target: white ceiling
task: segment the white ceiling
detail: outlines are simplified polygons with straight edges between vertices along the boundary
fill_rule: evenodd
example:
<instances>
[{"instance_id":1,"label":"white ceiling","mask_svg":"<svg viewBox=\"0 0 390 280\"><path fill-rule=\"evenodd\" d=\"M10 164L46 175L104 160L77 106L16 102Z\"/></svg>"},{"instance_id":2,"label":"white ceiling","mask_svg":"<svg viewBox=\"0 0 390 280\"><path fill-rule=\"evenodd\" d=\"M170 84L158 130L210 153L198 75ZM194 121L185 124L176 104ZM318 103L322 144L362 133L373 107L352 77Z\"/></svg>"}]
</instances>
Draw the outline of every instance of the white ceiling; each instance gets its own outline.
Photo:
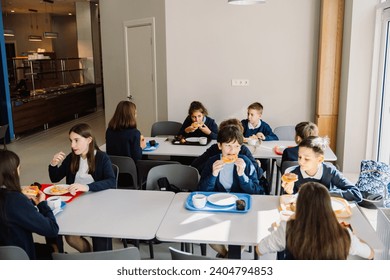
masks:
<instances>
[{"instance_id":1,"label":"white ceiling","mask_svg":"<svg viewBox=\"0 0 390 280\"><path fill-rule=\"evenodd\" d=\"M16 13L31 13L30 9L34 9L38 11L38 13L49 13L59 15L66 15L69 13L75 14L75 2L91 2L98 3L98 0L53 0L53 4L45 2L42 0L2 0L2 11L10 14L12 9Z\"/></svg>"}]
</instances>

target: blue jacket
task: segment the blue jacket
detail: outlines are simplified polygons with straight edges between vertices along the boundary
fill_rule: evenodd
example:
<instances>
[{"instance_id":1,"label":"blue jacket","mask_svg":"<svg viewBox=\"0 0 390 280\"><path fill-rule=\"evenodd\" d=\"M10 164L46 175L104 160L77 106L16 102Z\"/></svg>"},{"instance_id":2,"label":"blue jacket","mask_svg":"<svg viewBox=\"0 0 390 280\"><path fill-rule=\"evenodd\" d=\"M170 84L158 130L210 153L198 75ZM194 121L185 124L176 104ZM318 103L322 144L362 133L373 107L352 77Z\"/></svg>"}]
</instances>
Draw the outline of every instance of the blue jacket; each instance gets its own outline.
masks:
<instances>
[{"instance_id":1,"label":"blue jacket","mask_svg":"<svg viewBox=\"0 0 390 280\"><path fill-rule=\"evenodd\" d=\"M287 161L298 161L298 146L294 146L296 147L289 147L284 150L282 156L282 162Z\"/></svg>"},{"instance_id":2,"label":"blue jacket","mask_svg":"<svg viewBox=\"0 0 390 280\"><path fill-rule=\"evenodd\" d=\"M3 205L6 217L6 221L0 219L0 245L7 246L17 246L23 249L28 255L30 259L36 259L35 247L32 233L34 233L47 237L57 238L59 227L53 214L46 201L41 202L37 205L38 211L34 206L32 202L23 194L19 192L0 190L0 192L4 192L4 205Z\"/></svg>"},{"instance_id":3,"label":"blue jacket","mask_svg":"<svg viewBox=\"0 0 390 280\"><path fill-rule=\"evenodd\" d=\"M294 173L298 175L298 181L295 182L294 187L294 193L297 193L301 185L307 182L317 182L323 184L329 190L330 194L342 197L347 200L351 201L362 202L362 195L358 188L346 179L340 171L336 169L334 165L323 161L323 174L321 179L319 180L312 178L303 178L300 170L300 166L291 167L291 169L287 169L286 172Z\"/></svg>"},{"instance_id":4,"label":"blue jacket","mask_svg":"<svg viewBox=\"0 0 390 280\"><path fill-rule=\"evenodd\" d=\"M204 134L200 129L196 129L194 132L190 133L186 133L185 130L188 126L190 126L193 122L190 116L187 116L187 117L183 123L183 124L179 131L179 135L183 135L185 138L190 137L207 137L211 139L217 139L218 127L214 119L210 118L211 117L206 116L206 121L203 123L211 130L211 134L209 135Z\"/></svg>"},{"instance_id":5,"label":"blue jacket","mask_svg":"<svg viewBox=\"0 0 390 280\"><path fill-rule=\"evenodd\" d=\"M265 140L263 141L279 140L278 138L273 132L271 128L267 123L262 120L261 119L261 124L259 128L253 129L249 129L248 125L248 121L249 120L245 119L241 121L241 122L244 128L244 132L243 134L246 138L256 134L260 132L264 134L265 138Z\"/></svg>"},{"instance_id":6,"label":"blue jacket","mask_svg":"<svg viewBox=\"0 0 390 280\"><path fill-rule=\"evenodd\" d=\"M121 130L115 131L109 128L106 131L106 151L108 155L123 156L127 156L132 158L135 162L142 158L142 149L140 146L140 140L141 134L139 130L135 128L129 128Z\"/></svg>"},{"instance_id":7,"label":"blue jacket","mask_svg":"<svg viewBox=\"0 0 390 280\"><path fill-rule=\"evenodd\" d=\"M256 171L254 166L251 162L246 156L242 155L237 155L244 160L246 165L245 170L243 176L238 176L237 171L235 166L234 170L233 179L233 183L230 192L240 193L257 194L264 194L264 190L262 186L260 186ZM221 155L218 154L210 158L206 163L201 174L201 177L198 186L199 191L216 192L226 192L226 190L220 182L219 179L219 174L217 177L213 176L212 171L212 166L215 161L220 159Z\"/></svg>"},{"instance_id":8,"label":"blue jacket","mask_svg":"<svg viewBox=\"0 0 390 280\"><path fill-rule=\"evenodd\" d=\"M116 180L115 175L113 171L112 164L109 158L106 153L98 150L95 156L95 173L91 174L95 182L88 184L90 191L99 191L111 188L115 188L116 184ZM54 166L49 165L49 175L51 182L58 182L66 176L66 184L73 184L75 181L75 174L71 173L70 169L71 159L71 153L67 155L67 156L59 167L58 166L52 167Z\"/></svg>"}]
</instances>

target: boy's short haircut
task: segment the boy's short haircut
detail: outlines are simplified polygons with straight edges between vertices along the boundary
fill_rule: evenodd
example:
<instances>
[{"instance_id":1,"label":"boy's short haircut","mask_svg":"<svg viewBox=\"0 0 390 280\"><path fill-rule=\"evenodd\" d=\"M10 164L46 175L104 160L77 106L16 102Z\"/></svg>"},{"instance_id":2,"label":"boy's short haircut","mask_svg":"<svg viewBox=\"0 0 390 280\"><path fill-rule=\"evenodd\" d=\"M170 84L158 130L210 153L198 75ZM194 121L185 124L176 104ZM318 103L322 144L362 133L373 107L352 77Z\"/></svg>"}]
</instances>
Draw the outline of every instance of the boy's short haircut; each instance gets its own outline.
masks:
<instances>
[{"instance_id":1,"label":"boy's short haircut","mask_svg":"<svg viewBox=\"0 0 390 280\"><path fill-rule=\"evenodd\" d=\"M317 125L311 122L309 122L305 121L307 122L301 122L299 123L295 126L296 138L299 136L301 139L302 140L310 136L318 136L318 129Z\"/></svg>"},{"instance_id":2,"label":"boy's short haircut","mask_svg":"<svg viewBox=\"0 0 390 280\"><path fill-rule=\"evenodd\" d=\"M224 143L228 143L236 141L241 145L243 144L243 134L241 130L235 125L228 125L226 126L225 126L218 131L217 142L221 144Z\"/></svg>"},{"instance_id":3,"label":"boy's short haircut","mask_svg":"<svg viewBox=\"0 0 390 280\"><path fill-rule=\"evenodd\" d=\"M247 109L249 110L251 109L256 110L260 112L262 115L263 109L263 108L262 104L258 102L253 102L255 103L250 104Z\"/></svg>"},{"instance_id":4,"label":"boy's short haircut","mask_svg":"<svg viewBox=\"0 0 390 280\"><path fill-rule=\"evenodd\" d=\"M319 154L324 155L326 147L330 146L329 145L329 138L327 137L310 136L304 139L303 139L301 143L299 143L298 147L303 147L312 149L316 154Z\"/></svg>"},{"instance_id":5,"label":"boy's short haircut","mask_svg":"<svg viewBox=\"0 0 390 280\"><path fill-rule=\"evenodd\" d=\"M238 127L242 132L243 134L244 130L244 126L243 128L241 121L237 119L233 118L232 119L228 119L221 122L219 126L219 130L225 127L226 126L230 125L234 125Z\"/></svg>"}]
</instances>

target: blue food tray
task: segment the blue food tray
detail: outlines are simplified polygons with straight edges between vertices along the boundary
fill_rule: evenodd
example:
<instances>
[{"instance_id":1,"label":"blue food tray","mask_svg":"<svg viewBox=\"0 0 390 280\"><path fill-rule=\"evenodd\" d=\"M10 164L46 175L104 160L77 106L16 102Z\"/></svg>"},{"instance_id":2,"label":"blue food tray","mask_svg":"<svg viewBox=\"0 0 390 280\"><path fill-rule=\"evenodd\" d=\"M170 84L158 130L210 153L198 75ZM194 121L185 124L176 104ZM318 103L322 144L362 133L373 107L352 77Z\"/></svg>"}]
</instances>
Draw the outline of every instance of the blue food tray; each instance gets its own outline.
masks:
<instances>
[{"instance_id":1,"label":"blue food tray","mask_svg":"<svg viewBox=\"0 0 390 280\"><path fill-rule=\"evenodd\" d=\"M146 144L146 146L143 150L143 151L148 152L154 151L155 150L159 147L159 143L157 143L156 141L155 146L151 146L149 140Z\"/></svg>"},{"instance_id":2,"label":"blue food tray","mask_svg":"<svg viewBox=\"0 0 390 280\"><path fill-rule=\"evenodd\" d=\"M228 206L221 206L215 205L209 202L207 202L204 208L198 209L200 208L195 208L192 202L192 196L196 194L203 194L207 196L214 194L219 192L193 192L188 195L185 205L186 209L191 211L212 212L218 212L239 213L246 213L250 210L251 206L251 201L252 199L250 195L245 193L230 193L235 195L239 198L237 199L242 199L246 202L246 206L244 210L237 210L236 208L236 204L235 204Z\"/></svg>"}]
</instances>

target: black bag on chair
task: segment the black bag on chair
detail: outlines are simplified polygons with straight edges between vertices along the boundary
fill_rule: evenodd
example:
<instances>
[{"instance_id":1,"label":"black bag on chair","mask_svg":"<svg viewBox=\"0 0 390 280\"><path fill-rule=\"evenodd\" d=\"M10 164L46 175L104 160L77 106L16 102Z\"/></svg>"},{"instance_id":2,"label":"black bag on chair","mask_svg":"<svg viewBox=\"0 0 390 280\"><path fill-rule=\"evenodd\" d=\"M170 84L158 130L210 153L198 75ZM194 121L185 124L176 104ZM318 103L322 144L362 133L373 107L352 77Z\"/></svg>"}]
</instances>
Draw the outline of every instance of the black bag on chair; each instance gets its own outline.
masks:
<instances>
[{"instance_id":1,"label":"black bag on chair","mask_svg":"<svg viewBox=\"0 0 390 280\"><path fill-rule=\"evenodd\" d=\"M383 200L388 194L387 188L390 183L390 166L385 163L371 160L363 160L361 163L361 168L358 181L355 186L361 191L363 197L363 201L359 205L364 207L371 208L378 206L381 207Z\"/></svg>"},{"instance_id":2,"label":"black bag on chair","mask_svg":"<svg viewBox=\"0 0 390 280\"><path fill-rule=\"evenodd\" d=\"M166 177L162 177L157 180L157 184L158 184L160 190L163 191L171 191L175 193L183 192L187 192L190 190L186 189L180 188L174 185L169 183L168 179Z\"/></svg>"}]
</instances>

